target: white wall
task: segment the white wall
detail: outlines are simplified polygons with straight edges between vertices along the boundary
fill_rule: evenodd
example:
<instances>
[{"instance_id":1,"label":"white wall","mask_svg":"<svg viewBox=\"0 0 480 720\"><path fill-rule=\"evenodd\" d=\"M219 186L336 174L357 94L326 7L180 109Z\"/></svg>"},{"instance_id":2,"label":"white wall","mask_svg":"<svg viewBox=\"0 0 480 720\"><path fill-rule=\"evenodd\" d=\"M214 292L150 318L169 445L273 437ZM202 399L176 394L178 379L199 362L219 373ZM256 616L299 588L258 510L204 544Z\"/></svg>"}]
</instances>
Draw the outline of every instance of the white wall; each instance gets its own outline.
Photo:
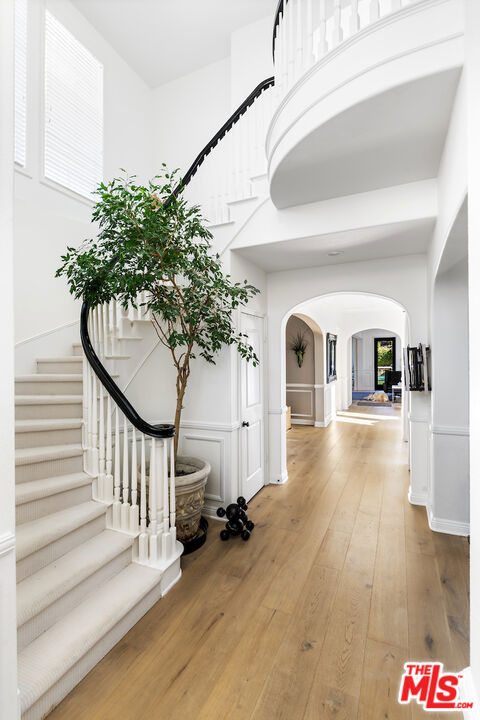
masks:
<instances>
[{"instance_id":1,"label":"white wall","mask_svg":"<svg viewBox=\"0 0 480 720\"><path fill-rule=\"evenodd\" d=\"M159 169L162 163L166 163L169 169L179 168L184 171L230 115L230 59L226 58L199 69L195 72L163 85L153 91L153 155L155 168Z\"/></svg>"},{"instance_id":2,"label":"white wall","mask_svg":"<svg viewBox=\"0 0 480 720\"><path fill-rule=\"evenodd\" d=\"M17 171L15 178L15 314L16 364L17 373L32 371L34 358L45 353L50 355L67 353L78 329L65 327L78 321L79 305L69 297L65 280L53 278L67 245L77 246L82 240L96 233L90 222L91 202L57 186L43 182L42 176L41 149L43 120L41 115L43 79L42 75L44 0L30 0L28 35L29 46L27 167L25 172ZM68 0L48 0L48 7L58 18L104 65L104 177L109 179L117 175L121 167L143 180L153 172L153 132L151 91ZM64 327L59 333L38 338L41 334Z\"/></svg>"},{"instance_id":3,"label":"white wall","mask_svg":"<svg viewBox=\"0 0 480 720\"><path fill-rule=\"evenodd\" d=\"M17 719L16 603L15 562L15 491L14 468L14 411L13 390L14 386L13 353L14 330L13 325L13 180L13 111L14 105L13 70L14 66L13 29L13 0L4 0L0 5L0 234L2 246L0 268L0 301L2 309L2 352L0 358L0 444L2 500L0 506L0 717L13 720Z\"/></svg>"},{"instance_id":4,"label":"white wall","mask_svg":"<svg viewBox=\"0 0 480 720\"><path fill-rule=\"evenodd\" d=\"M357 340L357 363L355 367L355 386L354 390L360 392L364 391L371 392L375 390L375 376L374 359L375 351L374 342L376 337L395 337L396 341L395 370L402 370L402 342L400 337L390 330L377 328L363 331L354 335Z\"/></svg>"},{"instance_id":5,"label":"white wall","mask_svg":"<svg viewBox=\"0 0 480 720\"><path fill-rule=\"evenodd\" d=\"M480 527L478 519L480 515L480 485L478 481L480 474L480 386L477 381L470 384L470 430L472 441L470 447L470 467L471 477L475 479L470 488L471 542L471 561L470 588L471 592L470 653L474 684L477 691L477 703L480 695ZM468 187L469 195L468 228L469 273L470 281L469 301L470 363L472 368L476 367L480 353L480 319L478 309L480 305L480 244L477 240L480 236L480 163L476 160L468 164ZM476 159L480 158L480 135L478 131L480 124L480 4L475 0L466 0L466 44L468 147L469 156Z\"/></svg>"},{"instance_id":6,"label":"white wall","mask_svg":"<svg viewBox=\"0 0 480 720\"><path fill-rule=\"evenodd\" d=\"M232 109L237 107L259 83L274 74L273 65L272 45L273 15L233 31L231 38L231 101Z\"/></svg>"}]
</instances>

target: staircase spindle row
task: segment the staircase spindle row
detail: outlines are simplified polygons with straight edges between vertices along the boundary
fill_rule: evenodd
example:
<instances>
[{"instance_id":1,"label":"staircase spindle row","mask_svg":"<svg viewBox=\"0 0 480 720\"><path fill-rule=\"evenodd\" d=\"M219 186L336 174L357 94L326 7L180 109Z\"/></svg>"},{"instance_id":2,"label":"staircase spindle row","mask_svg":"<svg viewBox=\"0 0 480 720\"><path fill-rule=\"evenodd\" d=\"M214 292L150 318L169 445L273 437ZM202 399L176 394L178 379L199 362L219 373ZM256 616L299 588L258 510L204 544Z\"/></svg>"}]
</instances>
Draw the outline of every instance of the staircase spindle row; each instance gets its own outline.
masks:
<instances>
[{"instance_id":1,"label":"staircase spindle row","mask_svg":"<svg viewBox=\"0 0 480 720\"><path fill-rule=\"evenodd\" d=\"M280 100L304 73L329 52L340 44L343 40L356 34L362 28L416 0L349 0L345 2L341 0L283 0L275 30L274 47L277 96Z\"/></svg>"},{"instance_id":2,"label":"staircase spindle row","mask_svg":"<svg viewBox=\"0 0 480 720\"><path fill-rule=\"evenodd\" d=\"M139 431L127 418L98 378L85 356L83 369L84 387L83 414L84 421L83 440L86 471L93 476L93 499L109 505L108 527L138 537L138 562L158 567L168 562L176 551L175 480L174 438L153 438ZM122 334L132 322L151 318L144 306L148 296L142 291L134 305L125 310L116 301L95 307L90 313L88 327L91 343L99 359L103 362L111 360L117 355Z\"/></svg>"}]
</instances>

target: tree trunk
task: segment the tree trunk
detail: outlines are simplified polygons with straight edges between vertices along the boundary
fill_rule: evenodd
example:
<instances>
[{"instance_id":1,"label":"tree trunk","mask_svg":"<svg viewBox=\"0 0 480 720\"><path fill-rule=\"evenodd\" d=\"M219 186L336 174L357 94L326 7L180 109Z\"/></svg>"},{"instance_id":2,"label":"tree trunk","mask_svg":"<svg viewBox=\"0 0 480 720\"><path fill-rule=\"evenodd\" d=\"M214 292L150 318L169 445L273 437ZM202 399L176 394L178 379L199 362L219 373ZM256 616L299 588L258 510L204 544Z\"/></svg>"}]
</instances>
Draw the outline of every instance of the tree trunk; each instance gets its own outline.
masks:
<instances>
[{"instance_id":1,"label":"tree trunk","mask_svg":"<svg viewBox=\"0 0 480 720\"><path fill-rule=\"evenodd\" d=\"M183 407L183 401L185 393L186 387L186 382L179 384L177 395L177 399L175 417L175 428L176 432L174 440L174 453L176 458L178 451L179 436L181 415Z\"/></svg>"}]
</instances>

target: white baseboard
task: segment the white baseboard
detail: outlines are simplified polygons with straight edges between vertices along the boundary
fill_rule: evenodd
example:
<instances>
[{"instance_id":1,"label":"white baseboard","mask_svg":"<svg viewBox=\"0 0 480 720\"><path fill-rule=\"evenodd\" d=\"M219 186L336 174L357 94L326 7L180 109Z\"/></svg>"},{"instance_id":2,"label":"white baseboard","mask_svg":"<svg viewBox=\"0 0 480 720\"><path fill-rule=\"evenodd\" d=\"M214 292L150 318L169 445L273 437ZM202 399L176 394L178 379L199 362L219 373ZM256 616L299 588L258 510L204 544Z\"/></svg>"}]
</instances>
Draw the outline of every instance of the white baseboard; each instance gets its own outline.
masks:
<instances>
[{"instance_id":1,"label":"white baseboard","mask_svg":"<svg viewBox=\"0 0 480 720\"><path fill-rule=\"evenodd\" d=\"M416 493L418 494L412 493L411 488L409 488L408 497L409 502L412 504L422 506L426 506L427 504L427 498L426 494Z\"/></svg>"},{"instance_id":2,"label":"white baseboard","mask_svg":"<svg viewBox=\"0 0 480 720\"><path fill-rule=\"evenodd\" d=\"M332 417L328 417L325 421L315 421L314 426L323 428L328 427L332 420Z\"/></svg>"},{"instance_id":3,"label":"white baseboard","mask_svg":"<svg viewBox=\"0 0 480 720\"><path fill-rule=\"evenodd\" d=\"M445 518L435 518L429 509L427 513L428 521L430 529L437 532L461 536L468 536L470 533L470 525L466 522L455 521Z\"/></svg>"},{"instance_id":4,"label":"white baseboard","mask_svg":"<svg viewBox=\"0 0 480 720\"><path fill-rule=\"evenodd\" d=\"M460 691L461 699L467 702L473 702L473 708L463 710L464 720L480 720L480 701L475 688L471 667L469 666L462 671L463 678Z\"/></svg>"},{"instance_id":5,"label":"white baseboard","mask_svg":"<svg viewBox=\"0 0 480 720\"><path fill-rule=\"evenodd\" d=\"M286 471L280 476L275 476L270 479L270 484L278 485L281 484L285 484L288 480L288 472Z\"/></svg>"},{"instance_id":6,"label":"white baseboard","mask_svg":"<svg viewBox=\"0 0 480 720\"><path fill-rule=\"evenodd\" d=\"M292 425L307 425L312 426L314 425L314 421L309 419L301 419L292 417L291 421Z\"/></svg>"}]
</instances>

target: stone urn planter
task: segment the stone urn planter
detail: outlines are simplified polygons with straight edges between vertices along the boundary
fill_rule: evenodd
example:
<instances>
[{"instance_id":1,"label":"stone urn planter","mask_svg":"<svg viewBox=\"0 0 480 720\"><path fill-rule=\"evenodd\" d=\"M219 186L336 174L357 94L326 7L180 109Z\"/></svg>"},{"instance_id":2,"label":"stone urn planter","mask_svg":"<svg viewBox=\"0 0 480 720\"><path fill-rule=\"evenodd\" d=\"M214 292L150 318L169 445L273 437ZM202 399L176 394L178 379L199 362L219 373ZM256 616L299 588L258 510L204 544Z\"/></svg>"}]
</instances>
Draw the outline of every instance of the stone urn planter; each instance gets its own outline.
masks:
<instances>
[{"instance_id":1,"label":"stone urn planter","mask_svg":"<svg viewBox=\"0 0 480 720\"><path fill-rule=\"evenodd\" d=\"M176 519L177 537L180 542L185 543L194 538L198 531L204 502L205 487L211 470L210 464L206 461L197 458L186 456L178 456L176 462L175 492L176 498ZM147 491L149 483L149 464L147 463L146 473ZM140 471L137 478L138 489L140 492Z\"/></svg>"},{"instance_id":2,"label":"stone urn planter","mask_svg":"<svg viewBox=\"0 0 480 720\"><path fill-rule=\"evenodd\" d=\"M177 536L180 542L187 542L196 536L199 527L201 514L204 504L205 487L211 470L210 464L206 461L197 458L186 456L178 456L176 463L175 491L176 495L176 518Z\"/></svg>"}]
</instances>

